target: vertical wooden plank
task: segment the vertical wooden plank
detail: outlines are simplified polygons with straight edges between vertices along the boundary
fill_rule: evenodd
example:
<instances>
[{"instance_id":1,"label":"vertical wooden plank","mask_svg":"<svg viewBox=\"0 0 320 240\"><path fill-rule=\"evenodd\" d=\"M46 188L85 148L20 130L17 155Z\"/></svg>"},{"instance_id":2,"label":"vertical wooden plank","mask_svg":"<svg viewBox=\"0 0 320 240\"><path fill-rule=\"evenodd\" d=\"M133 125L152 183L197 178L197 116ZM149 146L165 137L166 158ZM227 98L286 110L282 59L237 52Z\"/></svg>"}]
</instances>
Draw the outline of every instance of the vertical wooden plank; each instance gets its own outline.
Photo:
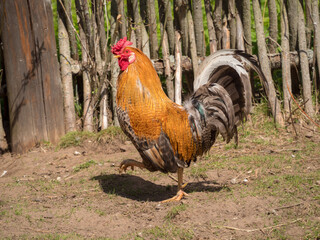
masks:
<instances>
[{"instance_id":1,"label":"vertical wooden plank","mask_svg":"<svg viewBox=\"0 0 320 240\"><path fill-rule=\"evenodd\" d=\"M44 104L44 113L46 129L48 137L47 139L53 142L57 142L60 136L64 134L65 130L64 126L63 101L61 80L60 78L56 44L54 32L53 17L51 5L51 0L43 0L39 2L39 0L29 0L31 15L32 26L34 37L35 46L39 45L44 47L40 57L40 68L38 72L38 77L41 88L40 90L42 94L42 100Z\"/></svg>"},{"instance_id":2,"label":"vertical wooden plank","mask_svg":"<svg viewBox=\"0 0 320 240\"><path fill-rule=\"evenodd\" d=\"M43 0L36 5L35 1L17 0L7 1L1 0L1 28L3 29L2 36L4 51L6 78L7 78L9 108L11 140L11 147L13 152L25 152L36 144L42 140L56 142L60 136L64 133L63 122L59 122L63 114L63 110L59 103L61 96L60 80L57 62L55 41L53 29L52 12L50 17L44 4L50 4L50 0Z\"/></svg>"}]
</instances>

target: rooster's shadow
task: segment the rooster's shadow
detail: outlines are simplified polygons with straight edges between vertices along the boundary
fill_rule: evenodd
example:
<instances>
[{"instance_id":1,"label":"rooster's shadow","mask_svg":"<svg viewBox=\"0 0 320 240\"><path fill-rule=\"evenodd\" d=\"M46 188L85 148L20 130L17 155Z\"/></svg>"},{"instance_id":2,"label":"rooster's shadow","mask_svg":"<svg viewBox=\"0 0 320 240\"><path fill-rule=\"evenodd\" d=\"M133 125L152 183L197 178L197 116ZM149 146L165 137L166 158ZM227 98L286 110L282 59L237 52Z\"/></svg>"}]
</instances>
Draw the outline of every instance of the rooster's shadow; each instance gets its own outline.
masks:
<instances>
[{"instance_id":1,"label":"rooster's shadow","mask_svg":"<svg viewBox=\"0 0 320 240\"><path fill-rule=\"evenodd\" d=\"M167 185L160 185L144 179L138 176L131 175L127 174L109 174L107 175L99 175L90 179L93 180L97 180L103 192L107 194L120 196L134 200L141 201L161 201L169 198L175 195L177 188L177 184ZM196 182L189 182L185 190L186 193L197 192L216 192L229 187L219 184L214 181L198 181Z\"/></svg>"}]
</instances>

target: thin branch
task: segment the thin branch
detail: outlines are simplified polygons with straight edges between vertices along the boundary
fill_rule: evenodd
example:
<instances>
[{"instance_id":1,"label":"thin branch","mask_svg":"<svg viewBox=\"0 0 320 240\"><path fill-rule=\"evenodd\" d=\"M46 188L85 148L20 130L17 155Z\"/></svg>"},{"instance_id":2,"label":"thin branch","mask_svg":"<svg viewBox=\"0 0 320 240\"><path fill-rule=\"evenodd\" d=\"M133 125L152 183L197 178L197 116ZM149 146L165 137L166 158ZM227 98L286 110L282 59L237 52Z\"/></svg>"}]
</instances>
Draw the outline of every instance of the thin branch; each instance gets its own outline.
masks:
<instances>
[{"instance_id":1,"label":"thin branch","mask_svg":"<svg viewBox=\"0 0 320 240\"><path fill-rule=\"evenodd\" d=\"M291 224L295 223L302 220L302 218L299 218L297 219L287 223L284 223L280 224L267 227L262 228L250 229L245 229L239 228L228 226L222 226L222 228L225 228L231 230L241 231L248 232L248 233L251 232L261 231L273 229L277 228ZM220 226L216 226L217 228L221 228Z\"/></svg>"}]
</instances>

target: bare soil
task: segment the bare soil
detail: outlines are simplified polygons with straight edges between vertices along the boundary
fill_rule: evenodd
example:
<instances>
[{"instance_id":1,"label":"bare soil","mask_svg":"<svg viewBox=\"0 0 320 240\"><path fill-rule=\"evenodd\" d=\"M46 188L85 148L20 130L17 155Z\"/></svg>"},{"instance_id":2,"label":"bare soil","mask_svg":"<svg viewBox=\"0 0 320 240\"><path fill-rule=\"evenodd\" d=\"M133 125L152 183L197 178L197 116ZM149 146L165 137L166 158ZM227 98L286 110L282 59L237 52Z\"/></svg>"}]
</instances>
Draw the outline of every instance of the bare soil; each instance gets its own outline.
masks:
<instances>
[{"instance_id":1,"label":"bare soil","mask_svg":"<svg viewBox=\"0 0 320 240\"><path fill-rule=\"evenodd\" d=\"M22 155L15 155L8 153L0 157L0 238L5 239L182 239L320 239L320 158L319 133L298 129L298 139L290 129L277 129L257 120L240 129L240 143L236 149L233 143L226 145L221 141L214 145L209 154L200 158L185 171L185 181L189 183L184 190L190 195L179 202L163 203L159 202L176 195L176 183L164 173L153 173L139 169L131 170L124 174L119 174L118 167L121 161L128 158L139 160L139 155L130 142L116 139L106 145L88 140L80 146L57 150L52 147L42 146Z\"/></svg>"}]
</instances>

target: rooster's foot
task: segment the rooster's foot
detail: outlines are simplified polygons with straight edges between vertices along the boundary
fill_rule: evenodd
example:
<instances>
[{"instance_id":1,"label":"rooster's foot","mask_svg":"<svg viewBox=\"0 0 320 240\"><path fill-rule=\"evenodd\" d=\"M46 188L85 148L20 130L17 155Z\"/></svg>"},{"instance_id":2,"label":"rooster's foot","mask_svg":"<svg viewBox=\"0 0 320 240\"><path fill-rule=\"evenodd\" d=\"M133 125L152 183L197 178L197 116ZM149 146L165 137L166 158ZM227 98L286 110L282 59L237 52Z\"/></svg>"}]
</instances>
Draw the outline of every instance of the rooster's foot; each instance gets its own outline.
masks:
<instances>
[{"instance_id":1,"label":"rooster's foot","mask_svg":"<svg viewBox=\"0 0 320 240\"><path fill-rule=\"evenodd\" d=\"M135 160L131 159L126 159L128 160L123 160L120 165L119 169L119 173L126 172L127 168L130 167L131 167L132 170L134 170L134 167L145 168L144 164Z\"/></svg>"},{"instance_id":2,"label":"rooster's foot","mask_svg":"<svg viewBox=\"0 0 320 240\"><path fill-rule=\"evenodd\" d=\"M189 195L182 190L179 190L177 194L175 194L177 195L169 199L162 201L161 202L161 203L165 203L175 201L180 201L184 196L188 196Z\"/></svg>"}]
</instances>

